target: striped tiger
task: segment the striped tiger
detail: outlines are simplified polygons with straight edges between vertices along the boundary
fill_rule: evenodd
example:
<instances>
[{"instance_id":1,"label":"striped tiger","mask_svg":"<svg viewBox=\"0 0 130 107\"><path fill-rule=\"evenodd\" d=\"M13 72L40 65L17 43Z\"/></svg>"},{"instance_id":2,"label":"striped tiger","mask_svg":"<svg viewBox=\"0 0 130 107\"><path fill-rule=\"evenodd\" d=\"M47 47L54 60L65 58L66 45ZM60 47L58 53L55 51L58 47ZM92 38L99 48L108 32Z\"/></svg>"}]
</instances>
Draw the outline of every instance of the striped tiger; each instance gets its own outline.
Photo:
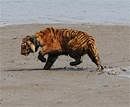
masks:
<instances>
[{"instance_id":1,"label":"striped tiger","mask_svg":"<svg viewBox=\"0 0 130 107\"><path fill-rule=\"evenodd\" d=\"M39 52L38 59L42 61L42 62L46 62L44 69L46 70L50 69L53 64L60 55L68 55L73 58L75 59L75 61L70 63L71 66L75 66L81 63L81 57L87 53L90 58L97 66L100 71L104 68L103 67L100 62L99 53L97 47L96 49L96 45L95 38L91 36L87 33L82 31L70 29L58 29L52 27L46 28L38 32L32 37L35 42L30 42L32 43L30 46L34 53L36 50L37 44L34 43L39 43L39 47L41 47L41 49ZM48 55L47 62L44 57L47 53Z\"/></svg>"}]
</instances>

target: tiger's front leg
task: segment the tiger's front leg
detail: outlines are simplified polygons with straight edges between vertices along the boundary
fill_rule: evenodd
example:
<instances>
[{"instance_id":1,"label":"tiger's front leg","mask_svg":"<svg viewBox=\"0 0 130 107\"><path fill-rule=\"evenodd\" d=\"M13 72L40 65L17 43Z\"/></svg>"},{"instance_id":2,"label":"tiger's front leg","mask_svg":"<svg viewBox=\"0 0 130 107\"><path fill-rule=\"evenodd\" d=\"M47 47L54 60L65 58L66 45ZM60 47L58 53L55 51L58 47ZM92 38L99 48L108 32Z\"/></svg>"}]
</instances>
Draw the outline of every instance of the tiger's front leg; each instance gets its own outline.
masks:
<instances>
[{"instance_id":1,"label":"tiger's front leg","mask_svg":"<svg viewBox=\"0 0 130 107\"><path fill-rule=\"evenodd\" d=\"M49 70L54 63L58 57L58 55L54 54L48 54L48 57L45 65L43 69L45 70Z\"/></svg>"},{"instance_id":2,"label":"tiger's front leg","mask_svg":"<svg viewBox=\"0 0 130 107\"><path fill-rule=\"evenodd\" d=\"M46 58L44 56L50 52L52 50L49 50L49 47L48 49L46 45L44 46L40 49L38 56L38 59L42 62L46 62Z\"/></svg>"},{"instance_id":3,"label":"tiger's front leg","mask_svg":"<svg viewBox=\"0 0 130 107\"><path fill-rule=\"evenodd\" d=\"M40 50L38 54L38 59L42 62L46 62L46 59Z\"/></svg>"},{"instance_id":4,"label":"tiger's front leg","mask_svg":"<svg viewBox=\"0 0 130 107\"><path fill-rule=\"evenodd\" d=\"M47 54L52 53L59 53L59 50L55 50L54 48L54 50L50 47L46 45L44 46L43 46L39 52L38 57L38 59L42 62L46 62L46 58L44 56ZM55 54L53 54L53 55L54 55Z\"/></svg>"}]
</instances>

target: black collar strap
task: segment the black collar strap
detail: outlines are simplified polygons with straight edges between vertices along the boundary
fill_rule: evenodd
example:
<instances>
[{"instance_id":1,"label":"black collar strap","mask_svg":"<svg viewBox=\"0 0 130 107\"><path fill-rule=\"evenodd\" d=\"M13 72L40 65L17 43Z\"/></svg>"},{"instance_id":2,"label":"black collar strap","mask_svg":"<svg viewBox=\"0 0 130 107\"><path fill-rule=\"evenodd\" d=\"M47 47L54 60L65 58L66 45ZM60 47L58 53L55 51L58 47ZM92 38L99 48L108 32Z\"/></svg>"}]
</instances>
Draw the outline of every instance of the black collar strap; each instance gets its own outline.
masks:
<instances>
[{"instance_id":1,"label":"black collar strap","mask_svg":"<svg viewBox=\"0 0 130 107\"><path fill-rule=\"evenodd\" d=\"M37 40L35 35L32 35L32 41L35 47L35 53L37 51L40 46L40 44Z\"/></svg>"}]
</instances>

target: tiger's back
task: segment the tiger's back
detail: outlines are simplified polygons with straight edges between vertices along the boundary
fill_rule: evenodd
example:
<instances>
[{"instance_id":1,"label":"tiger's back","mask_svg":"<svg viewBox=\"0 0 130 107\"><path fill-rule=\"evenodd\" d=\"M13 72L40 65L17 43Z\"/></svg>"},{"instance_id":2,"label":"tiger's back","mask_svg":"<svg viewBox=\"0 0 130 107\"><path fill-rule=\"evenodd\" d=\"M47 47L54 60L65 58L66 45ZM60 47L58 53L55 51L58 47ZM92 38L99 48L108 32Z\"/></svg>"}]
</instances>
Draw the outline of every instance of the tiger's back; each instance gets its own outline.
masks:
<instances>
[{"instance_id":1,"label":"tiger's back","mask_svg":"<svg viewBox=\"0 0 130 107\"><path fill-rule=\"evenodd\" d=\"M70 29L56 29L52 27L51 28L47 28L47 29L51 34L53 37L54 38L56 38L60 43L63 49L64 47L66 51L68 49L76 50L80 50L80 49L82 50L87 49L90 44L95 44L95 38L91 36L87 33L82 31Z\"/></svg>"}]
</instances>

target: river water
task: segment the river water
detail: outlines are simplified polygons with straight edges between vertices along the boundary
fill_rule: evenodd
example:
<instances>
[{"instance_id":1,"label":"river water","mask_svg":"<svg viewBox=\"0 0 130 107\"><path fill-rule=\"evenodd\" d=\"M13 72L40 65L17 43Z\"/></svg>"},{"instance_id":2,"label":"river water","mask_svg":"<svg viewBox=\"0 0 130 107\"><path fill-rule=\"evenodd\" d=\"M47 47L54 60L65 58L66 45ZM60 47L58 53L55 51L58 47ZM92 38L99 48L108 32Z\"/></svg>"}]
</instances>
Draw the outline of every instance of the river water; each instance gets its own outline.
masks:
<instances>
[{"instance_id":1,"label":"river water","mask_svg":"<svg viewBox=\"0 0 130 107\"><path fill-rule=\"evenodd\" d=\"M0 0L0 10L1 8L0 15L0 25L13 24L35 23L82 23L109 24L130 24L130 0Z\"/></svg>"}]
</instances>

